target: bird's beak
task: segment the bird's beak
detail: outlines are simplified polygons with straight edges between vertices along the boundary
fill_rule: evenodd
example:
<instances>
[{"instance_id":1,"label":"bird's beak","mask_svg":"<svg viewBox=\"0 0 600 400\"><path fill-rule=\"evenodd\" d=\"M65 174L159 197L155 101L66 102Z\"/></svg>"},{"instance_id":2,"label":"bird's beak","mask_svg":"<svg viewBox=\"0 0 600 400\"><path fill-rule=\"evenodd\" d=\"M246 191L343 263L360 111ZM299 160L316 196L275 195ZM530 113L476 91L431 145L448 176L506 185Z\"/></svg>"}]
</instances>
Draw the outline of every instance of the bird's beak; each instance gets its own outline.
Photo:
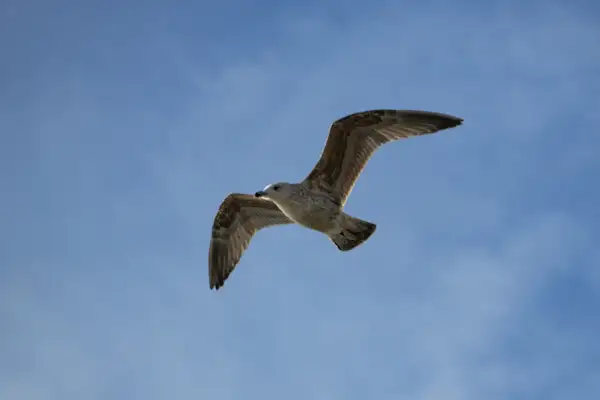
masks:
<instances>
[{"instance_id":1,"label":"bird's beak","mask_svg":"<svg viewBox=\"0 0 600 400\"><path fill-rule=\"evenodd\" d=\"M255 193L255 197L259 198L265 196L266 194L267 193L263 191L259 191Z\"/></svg>"}]
</instances>

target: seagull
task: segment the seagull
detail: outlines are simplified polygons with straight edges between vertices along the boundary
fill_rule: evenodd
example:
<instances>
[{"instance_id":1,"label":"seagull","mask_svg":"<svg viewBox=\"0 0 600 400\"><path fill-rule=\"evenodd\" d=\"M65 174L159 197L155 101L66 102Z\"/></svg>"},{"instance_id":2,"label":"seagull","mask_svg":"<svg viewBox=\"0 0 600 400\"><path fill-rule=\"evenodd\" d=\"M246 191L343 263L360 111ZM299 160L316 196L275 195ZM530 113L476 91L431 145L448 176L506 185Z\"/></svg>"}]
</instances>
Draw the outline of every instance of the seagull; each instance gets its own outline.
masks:
<instances>
[{"instance_id":1,"label":"seagull","mask_svg":"<svg viewBox=\"0 0 600 400\"><path fill-rule=\"evenodd\" d=\"M323 150L317 164L304 180L298 183L281 182L268 185L254 194L230 193L220 205L214 220L209 251L209 287L216 290L222 287L239 262L254 235L261 229L280 225L295 224L325 234L341 252L352 250L369 239L376 229L376 224L351 216L342 210L359 176L370 158L379 147L391 141L429 134L462 125L463 119L450 115L426 111L379 109L350 114L333 122Z\"/></svg>"}]
</instances>

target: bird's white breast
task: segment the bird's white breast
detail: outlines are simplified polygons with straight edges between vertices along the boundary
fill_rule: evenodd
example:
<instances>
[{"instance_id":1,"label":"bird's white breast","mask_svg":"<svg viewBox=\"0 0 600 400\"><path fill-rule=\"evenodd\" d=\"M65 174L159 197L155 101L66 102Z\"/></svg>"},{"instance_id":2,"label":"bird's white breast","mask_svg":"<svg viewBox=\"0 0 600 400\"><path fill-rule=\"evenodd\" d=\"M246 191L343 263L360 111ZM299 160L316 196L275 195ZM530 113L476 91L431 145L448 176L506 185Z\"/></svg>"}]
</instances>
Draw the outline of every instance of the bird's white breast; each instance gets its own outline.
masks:
<instances>
[{"instance_id":1,"label":"bird's white breast","mask_svg":"<svg viewBox=\"0 0 600 400\"><path fill-rule=\"evenodd\" d=\"M321 196L307 196L287 199L284 201L278 201L277 205L286 216L299 224L312 229L326 233L332 230L336 230L338 225L337 218L340 213L339 208L332 201L325 197Z\"/></svg>"}]
</instances>

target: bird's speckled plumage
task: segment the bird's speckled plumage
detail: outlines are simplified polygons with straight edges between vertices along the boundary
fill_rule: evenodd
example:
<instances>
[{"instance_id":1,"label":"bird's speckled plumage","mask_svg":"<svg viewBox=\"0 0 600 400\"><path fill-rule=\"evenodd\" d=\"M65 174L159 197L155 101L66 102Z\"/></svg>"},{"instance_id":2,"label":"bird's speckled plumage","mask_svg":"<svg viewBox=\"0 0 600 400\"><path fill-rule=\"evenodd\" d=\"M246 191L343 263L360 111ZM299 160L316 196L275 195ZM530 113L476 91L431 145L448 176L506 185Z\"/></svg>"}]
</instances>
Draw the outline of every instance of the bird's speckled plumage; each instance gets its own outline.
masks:
<instances>
[{"instance_id":1,"label":"bird's speckled plumage","mask_svg":"<svg viewBox=\"0 0 600 400\"><path fill-rule=\"evenodd\" d=\"M246 194L232 193L221 203L213 224L211 243L209 253L209 275L210 287L219 289L238 263L244 251L248 246L251 238L260 229L271 226L294 223L283 214L275 203Z\"/></svg>"},{"instance_id":2,"label":"bird's speckled plumage","mask_svg":"<svg viewBox=\"0 0 600 400\"><path fill-rule=\"evenodd\" d=\"M424 111L398 110L373 110L351 114L332 123L324 149L315 167L303 181L295 184L281 183L270 185L254 196L246 194L229 194L220 206L212 227L212 235L209 253L209 278L210 288L220 289L236 266L254 234L260 229L271 226L294 223L325 234L343 251L351 250L368 239L375 230L375 224L350 216L343 211L344 205L364 167L377 148L390 141L433 133L462 124L462 119L449 115Z\"/></svg>"}]
</instances>

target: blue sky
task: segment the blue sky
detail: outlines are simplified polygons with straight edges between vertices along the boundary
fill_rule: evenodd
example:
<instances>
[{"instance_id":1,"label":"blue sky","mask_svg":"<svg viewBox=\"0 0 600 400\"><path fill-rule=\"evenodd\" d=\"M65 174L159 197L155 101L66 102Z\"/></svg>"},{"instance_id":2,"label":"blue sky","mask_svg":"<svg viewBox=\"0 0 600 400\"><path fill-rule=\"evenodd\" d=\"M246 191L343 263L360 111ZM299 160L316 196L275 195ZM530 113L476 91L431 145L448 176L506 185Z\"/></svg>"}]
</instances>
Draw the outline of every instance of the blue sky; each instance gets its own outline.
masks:
<instances>
[{"instance_id":1,"label":"blue sky","mask_svg":"<svg viewBox=\"0 0 600 400\"><path fill-rule=\"evenodd\" d=\"M597 399L600 394L600 348L598 344L600 293L599 139L600 107L600 8L591 1L487 2L227 2L51 2L10 0L0 3L0 183L0 398L13 400L88 399L413 399L418 400ZM316 163L332 121L347 114L371 108L421 109L458 115L466 120L461 128L388 145L374 154L347 204L348 213L379 224L374 237L354 251L342 253L322 235L293 225L260 231L222 291L208 290L207 261L210 228L218 205L229 192L254 192L272 181L300 181Z\"/></svg>"}]
</instances>

